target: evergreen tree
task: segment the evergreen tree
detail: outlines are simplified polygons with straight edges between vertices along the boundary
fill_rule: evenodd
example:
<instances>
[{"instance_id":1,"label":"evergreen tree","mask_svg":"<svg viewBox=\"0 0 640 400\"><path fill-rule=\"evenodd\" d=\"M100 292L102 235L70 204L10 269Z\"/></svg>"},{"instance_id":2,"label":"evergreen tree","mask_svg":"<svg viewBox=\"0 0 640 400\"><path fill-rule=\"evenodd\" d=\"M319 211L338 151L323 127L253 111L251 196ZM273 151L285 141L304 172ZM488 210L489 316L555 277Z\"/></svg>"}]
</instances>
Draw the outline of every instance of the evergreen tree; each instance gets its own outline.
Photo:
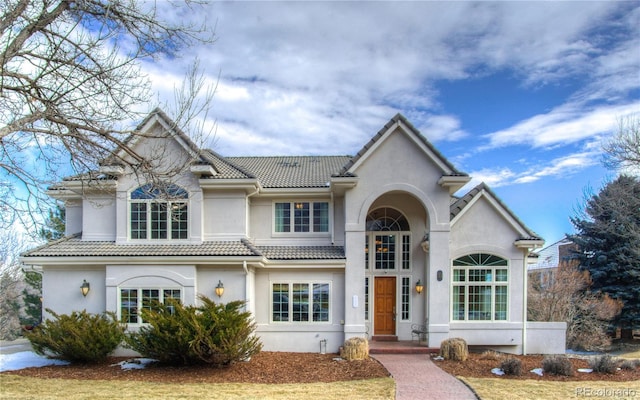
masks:
<instances>
[{"instance_id":1,"label":"evergreen tree","mask_svg":"<svg viewBox=\"0 0 640 400\"><path fill-rule=\"evenodd\" d=\"M614 322L628 335L631 329L640 329L640 181L636 177L621 175L615 180L609 183L598 193L587 199L582 213L570 219L578 232L570 238L580 247L579 257L582 268L589 271L593 282L591 289L607 294L612 298L623 302L622 312Z\"/></svg>"},{"instance_id":2,"label":"evergreen tree","mask_svg":"<svg viewBox=\"0 0 640 400\"><path fill-rule=\"evenodd\" d=\"M55 209L49 209L49 215L46 221L44 226L40 230L40 237L44 239L49 242L64 237L66 225L65 224L65 207L57 203Z\"/></svg>"}]
</instances>

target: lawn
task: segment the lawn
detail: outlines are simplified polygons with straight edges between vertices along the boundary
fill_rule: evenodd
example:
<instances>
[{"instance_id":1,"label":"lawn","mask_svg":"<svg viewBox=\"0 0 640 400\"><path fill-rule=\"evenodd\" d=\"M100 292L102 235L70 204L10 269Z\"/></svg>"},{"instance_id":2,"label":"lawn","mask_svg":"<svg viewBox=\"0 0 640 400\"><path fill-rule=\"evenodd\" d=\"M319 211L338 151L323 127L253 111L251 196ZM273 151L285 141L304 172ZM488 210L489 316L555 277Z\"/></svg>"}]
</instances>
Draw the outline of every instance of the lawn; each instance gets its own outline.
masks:
<instances>
[{"instance_id":1,"label":"lawn","mask_svg":"<svg viewBox=\"0 0 640 400\"><path fill-rule=\"evenodd\" d=\"M636 381L622 382L588 381L555 382L532 380L509 380L494 378L460 378L467 384L472 387L482 400L525 399L547 400L566 399L602 398L611 399L638 399L640 395L640 382Z\"/></svg>"},{"instance_id":2,"label":"lawn","mask_svg":"<svg viewBox=\"0 0 640 400\"><path fill-rule=\"evenodd\" d=\"M42 400L119 399L212 399L293 399L312 398L334 400L342 400L393 399L395 395L395 384L392 378L384 378L326 383L296 384L249 384L245 383L225 384L200 383L178 384L169 384L116 380L107 381L58 379L43 379L5 374L0 374L0 398L16 400Z\"/></svg>"}]
</instances>

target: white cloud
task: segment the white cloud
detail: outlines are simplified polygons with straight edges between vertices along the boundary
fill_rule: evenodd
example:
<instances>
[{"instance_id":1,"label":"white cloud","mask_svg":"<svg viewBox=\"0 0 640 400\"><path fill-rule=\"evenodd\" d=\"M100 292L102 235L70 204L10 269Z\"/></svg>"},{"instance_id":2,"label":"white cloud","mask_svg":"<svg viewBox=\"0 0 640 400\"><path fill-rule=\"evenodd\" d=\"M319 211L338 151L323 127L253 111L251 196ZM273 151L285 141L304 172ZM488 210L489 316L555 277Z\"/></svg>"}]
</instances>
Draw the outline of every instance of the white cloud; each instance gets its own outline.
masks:
<instances>
[{"instance_id":1,"label":"white cloud","mask_svg":"<svg viewBox=\"0 0 640 400\"><path fill-rule=\"evenodd\" d=\"M605 134L609 134L616 130L618 119L630 114L637 113L640 109L640 102L614 106L601 106L590 110L586 110L575 105L568 104L557 108L546 114L540 114L519 123L509 128L486 135L490 143L485 149L521 144L525 144L535 147L544 147L568 144Z\"/></svg>"},{"instance_id":2,"label":"white cloud","mask_svg":"<svg viewBox=\"0 0 640 400\"><path fill-rule=\"evenodd\" d=\"M428 115L418 128L424 136L426 136L431 142L444 141L456 141L468 136L468 133L461 129L461 122L457 117L450 115Z\"/></svg>"}]
</instances>

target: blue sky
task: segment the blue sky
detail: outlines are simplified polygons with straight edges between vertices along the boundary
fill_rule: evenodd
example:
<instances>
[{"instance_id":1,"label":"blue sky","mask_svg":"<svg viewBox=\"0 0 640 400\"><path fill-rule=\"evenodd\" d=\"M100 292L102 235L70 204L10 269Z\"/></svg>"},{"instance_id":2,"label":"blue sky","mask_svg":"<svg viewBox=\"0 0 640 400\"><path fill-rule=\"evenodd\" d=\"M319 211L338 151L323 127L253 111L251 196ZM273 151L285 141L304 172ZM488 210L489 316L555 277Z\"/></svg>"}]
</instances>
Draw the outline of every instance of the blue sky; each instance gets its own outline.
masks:
<instances>
[{"instance_id":1,"label":"blue sky","mask_svg":"<svg viewBox=\"0 0 640 400\"><path fill-rule=\"evenodd\" d=\"M621 117L640 113L640 2L597 1L579 2L213 2L197 15L216 25L217 42L188 50L178 59L168 59L142 65L159 94L168 99L194 57L198 57L209 82L218 86L209 123L216 122L216 134L209 144L222 155L323 155L354 154L397 112L404 114L454 165L474 178L469 186L485 181L524 222L551 244L573 230L569 220L588 186L597 191L615 172L602 168L600 144L614 133ZM167 4L159 3L166 18L198 19L187 13L178 14Z\"/></svg>"}]
</instances>

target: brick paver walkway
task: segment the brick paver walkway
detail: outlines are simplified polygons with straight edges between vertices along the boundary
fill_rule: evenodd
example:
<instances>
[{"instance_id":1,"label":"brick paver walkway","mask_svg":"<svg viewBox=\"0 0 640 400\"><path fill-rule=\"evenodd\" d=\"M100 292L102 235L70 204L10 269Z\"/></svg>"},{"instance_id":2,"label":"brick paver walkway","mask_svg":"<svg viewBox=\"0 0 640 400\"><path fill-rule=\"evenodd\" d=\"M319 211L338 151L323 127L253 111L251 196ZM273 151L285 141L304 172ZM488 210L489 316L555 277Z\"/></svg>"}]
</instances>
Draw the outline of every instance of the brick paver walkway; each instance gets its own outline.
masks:
<instances>
[{"instance_id":1,"label":"brick paver walkway","mask_svg":"<svg viewBox=\"0 0 640 400\"><path fill-rule=\"evenodd\" d=\"M456 400L477 400L476 395L464 384L435 365L430 359L428 355L420 354L372 354L371 356L379 361L392 375L396 383L396 400L426 400L430 399L439 400L445 400L449 399Z\"/></svg>"}]
</instances>

